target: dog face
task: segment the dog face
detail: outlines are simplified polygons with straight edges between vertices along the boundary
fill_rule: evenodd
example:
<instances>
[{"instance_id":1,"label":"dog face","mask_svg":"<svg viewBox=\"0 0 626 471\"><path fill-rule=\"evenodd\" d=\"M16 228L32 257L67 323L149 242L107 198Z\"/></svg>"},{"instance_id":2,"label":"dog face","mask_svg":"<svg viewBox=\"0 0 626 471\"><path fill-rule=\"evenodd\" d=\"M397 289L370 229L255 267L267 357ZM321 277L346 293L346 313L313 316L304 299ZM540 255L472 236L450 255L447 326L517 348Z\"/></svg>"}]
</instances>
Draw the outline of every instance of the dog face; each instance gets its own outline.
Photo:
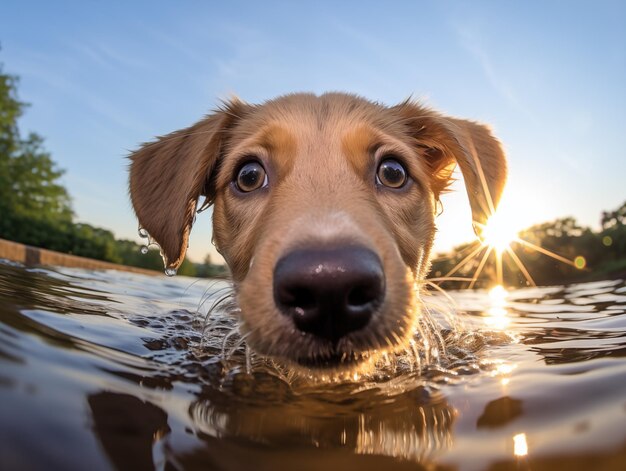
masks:
<instances>
[{"instance_id":1,"label":"dog face","mask_svg":"<svg viewBox=\"0 0 626 471\"><path fill-rule=\"evenodd\" d=\"M426 276L435 229L435 203L448 184L455 164L461 166L476 223L483 223L493 211L504 184L506 167L502 148L485 127L472 122L447 118L409 101L390 108L347 94L306 95L288 95L255 107L235 101L191 127L145 145L131 156L130 194L140 223L160 245L171 268L181 264L199 197L203 195L214 204L213 225L214 240L232 272L247 342L258 352L310 368L349 367L386 352L403 348L413 333L420 314L418 282Z\"/></svg>"}]
</instances>

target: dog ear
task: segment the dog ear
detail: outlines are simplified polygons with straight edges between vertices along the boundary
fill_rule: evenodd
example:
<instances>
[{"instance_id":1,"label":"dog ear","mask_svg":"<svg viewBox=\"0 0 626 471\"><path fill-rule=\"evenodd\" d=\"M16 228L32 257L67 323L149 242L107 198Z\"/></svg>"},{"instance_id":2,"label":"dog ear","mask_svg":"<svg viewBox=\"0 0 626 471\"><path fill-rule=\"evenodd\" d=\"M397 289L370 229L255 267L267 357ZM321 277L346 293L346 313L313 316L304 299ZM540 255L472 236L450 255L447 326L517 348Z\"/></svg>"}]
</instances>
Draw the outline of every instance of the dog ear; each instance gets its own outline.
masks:
<instances>
[{"instance_id":1,"label":"dog ear","mask_svg":"<svg viewBox=\"0 0 626 471\"><path fill-rule=\"evenodd\" d=\"M189 127L158 138L156 141L145 144L131 155L129 189L131 200L141 228L146 230L152 239L158 243L165 259L166 268L178 268L184 259L188 244L188 239L200 196L207 193L207 181L214 169L225 140L225 135L237 118L243 103L236 101L225 104L222 108Z\"/></svg>"},{"instance_id":2,"label":"dog ear","mask_svg":"<svg viewBox=\"0 0 626 471\"><path fill-rule=\"evenodd\" d=\"M406 102L397 106L417 145L423 149L431 174L431 186L436 197L450 185L452 173L456 163L460 167L465 183L471 207L475 230L479 234L487 219L494 213L501 196L506 180L507 171L506 158L500 142L494 137L487 126L468 120L446 117L412 102Z\"/></svg>"}]
</instances>

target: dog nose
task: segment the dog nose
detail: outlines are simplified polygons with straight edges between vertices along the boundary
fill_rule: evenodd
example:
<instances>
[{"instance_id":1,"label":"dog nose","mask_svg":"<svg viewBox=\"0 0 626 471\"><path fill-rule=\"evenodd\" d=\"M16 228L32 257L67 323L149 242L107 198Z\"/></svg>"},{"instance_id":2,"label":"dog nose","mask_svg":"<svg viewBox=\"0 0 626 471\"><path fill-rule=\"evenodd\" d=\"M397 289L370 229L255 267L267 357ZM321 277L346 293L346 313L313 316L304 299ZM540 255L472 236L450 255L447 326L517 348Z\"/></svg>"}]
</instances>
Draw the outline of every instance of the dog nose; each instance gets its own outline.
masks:
<instances>
[{"instance_id":1,"label":"dog nose","mask_svg":"<svg viewBox=\"0 0 626 471\"><path fill-rule=\"evenodd\" d=\"M341 338L351 332L361 329L367 325L376 309L381 305L385 295L385 278L380 258L372 251L362 246L345 246L325 249L318 248L300 249L292 251L277 262L274 272L274 296L275 302L280 311L292 318L296 327L300 330L331 341L335 343Z\"/></svg>"}]
</instances>

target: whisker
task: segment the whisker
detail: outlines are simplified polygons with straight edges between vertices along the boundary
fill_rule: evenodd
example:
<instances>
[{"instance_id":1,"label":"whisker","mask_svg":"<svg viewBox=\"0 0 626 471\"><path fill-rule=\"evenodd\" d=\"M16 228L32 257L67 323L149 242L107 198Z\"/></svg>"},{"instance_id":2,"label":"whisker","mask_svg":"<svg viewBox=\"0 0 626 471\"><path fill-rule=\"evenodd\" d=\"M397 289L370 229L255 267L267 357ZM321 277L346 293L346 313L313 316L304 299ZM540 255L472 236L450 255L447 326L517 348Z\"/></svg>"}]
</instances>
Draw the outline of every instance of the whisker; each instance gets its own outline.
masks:
<instances>
[{"instance_id":1,"label":"whisker","mask_svg":"<svg viewBox=\"0 0 626 471\"><path fill-rule=\"evenodd\" d=\"M442 288L438 285L434 283L433 283L428 282L427 285L438 291L441 294L455 307L458 307L458 303Z\"/></svg>"},{"instance_id":2,"label":"whisker","mask_svg":"<svg viewBox=\"0 0 626 471\"><path fill-rule=\"evenodd\" d=\"M442 306L443 310L441 313L449 326L453 329L458 331L463 328L463 325L460 318L456 313L459 308L459 306L455 299L450 296L445 290L436 284L432 283L432 287L445 297L443 298L450 304ZM428 302L432 305L433 303L429 300Z\"/></svg>"},{"instance_id":3,"label":"whisker","mask_svg":"<svg viewBox=\"0 0 626 471\"><path fill-rule=\"evenodd\" d=\"M201 303L197 307L196 311L199 315L201 309L207 301L211 300L213 298L220 297L222 292L228 291L232 293L230 294L234 294L232 286L227 286L214 291L207 295L208 288L205 292L205 293L201 299ZM216 281L215 284L217 283Z\"/></svg>"},{"instance_id":4,"label":"whisker","mask_svg":"<svg viewBox=\"0 0 626 471\"><path fill-rule=\"evenodd\" d=\"M178 302L179 307L182 306L182 300L183 298L187 293L194 285L202 280L203 279L199 278L195 280L190 284L188 285L180 296Z\"/></svg>"},{"instance_id":5,"label":"whisker","mask_svg":"<svg viewBox=\"0 0 626 471\"><path fill-rule=\"evenodd\" d=\"M237 331L239 333L240 337L231 348L227 353L225 358L226 360L230 360L234 353L242 346L247 347L247 345L246 340L249 335L249 332L243 335L241 335L241 333L238 328Z\"/></svg>"},{"instance_id":6,"label":"whisker","mask_svg":"<svg viewBox=\"0 0 626 471\"><path fill-rule=\"evenodd\" d=\"M219 282L217 280L210 283L204 291L196 308L196 313L199 314L201 308L206 300L210 299L215 293L211 292L209 295L209 291Z\"/></svg>"},{"instance_id":7,"label":"whisker","mask_svg":"<svg viewBox=\"0 0 626 471\"><path fill-rule=\"evenodd\" d=\"M441 335L439 328L436 326L432 317L432 313L426 305L424 308L427 312L429 316L425 316L425 321L427 322L431 332L440 345L442 354L445 356L447 353L447 351L443 337Z\"/></svg>"},{"instance_id":8,"label":"whisker","mask_svg":"<svg viewBox=\"0 0 626 471\"><path fill-rule=\"evenodd\" d=\"M223 340L222 343L221 358L226 360L225 355L226 346L229 339L234 336L238 334L238 332L236 329L232 329L229 333L225 335Z\"/></svg>"},{"instance_id":9,"label":"whisker","mask_svg":"<svg viewBox=\"0 0 626 471\"><path fill-rule=\"evenodd\" d=\"M219 319L212 325L210 325L209 321L213 313L217 311L224 304L226 304L226 308L233 307L228 305L228 301L232 300L233 296L232 293L224 296L215 302L208 311L205 318L203 326L203 337L206 337L216 326Z\"/></svg>"}]
</instances>

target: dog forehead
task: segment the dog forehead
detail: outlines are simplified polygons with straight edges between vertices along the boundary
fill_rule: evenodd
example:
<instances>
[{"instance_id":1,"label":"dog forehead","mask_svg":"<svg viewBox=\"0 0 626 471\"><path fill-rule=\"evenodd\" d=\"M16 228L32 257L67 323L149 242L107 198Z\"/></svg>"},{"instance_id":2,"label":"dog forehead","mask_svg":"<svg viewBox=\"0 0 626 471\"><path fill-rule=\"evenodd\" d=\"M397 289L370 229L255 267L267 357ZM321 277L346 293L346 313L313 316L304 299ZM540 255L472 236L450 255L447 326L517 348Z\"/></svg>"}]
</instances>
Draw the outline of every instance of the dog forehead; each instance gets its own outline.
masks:
<instances>
[{"instance_id":1,"label":"dog forehead","mask_svg":"<svg viewBox=\"0 0 626 471\"><path fill-rule=\"evenodd\" d=\"M258 105L250 105L233 130L233 137L239 141L258 135L259 131L272 127L283 127L295 135L301 133L311 135L320 133L314 131L328 131L335 132L360 122L369 122L375 125L381 125L387 122L393 121L389 108L357 96L341 93L329 93L319 96L301 93L282 96ZM332 137L331 133L326 137Z\"/></svg>"},{"instance_id":2,"label":"dog forehead","mask_svg":"<svg viewBox=\"0 0 626 471\"><path fill-rule=\"evenodd\" d=\"M343 93L327 93L319 96L312 94L301 93L286 95L270 100L258 107L273 116L280 116L293 117L298 116L303 117L307 116L314 119L322 124L327 120L339 117L345 118L349 116L360 117L373 116L388 108L382 105L354 95Z\"/></svg>"},{"instance_id":3,"label":"dog forehead","mask_svg":"<svg viewBox=\"0 0 626 471\"><path fill-rule=\"evenodd\" d=\"M401 121L389 108L353 95L338 93L330 93L319 96L308 94L285 95L260 105L250 105L239 121L231 131L227 154L253 153L254 148L261 148L267 151L272 161L279 166L289 169L298 161L298 165L316 165L329 160L346 161L360 173L367 164L363 157L369 150L374 141L382 134L390 135L403 139L404 130Z\"/></svg>"}]
</instances>

